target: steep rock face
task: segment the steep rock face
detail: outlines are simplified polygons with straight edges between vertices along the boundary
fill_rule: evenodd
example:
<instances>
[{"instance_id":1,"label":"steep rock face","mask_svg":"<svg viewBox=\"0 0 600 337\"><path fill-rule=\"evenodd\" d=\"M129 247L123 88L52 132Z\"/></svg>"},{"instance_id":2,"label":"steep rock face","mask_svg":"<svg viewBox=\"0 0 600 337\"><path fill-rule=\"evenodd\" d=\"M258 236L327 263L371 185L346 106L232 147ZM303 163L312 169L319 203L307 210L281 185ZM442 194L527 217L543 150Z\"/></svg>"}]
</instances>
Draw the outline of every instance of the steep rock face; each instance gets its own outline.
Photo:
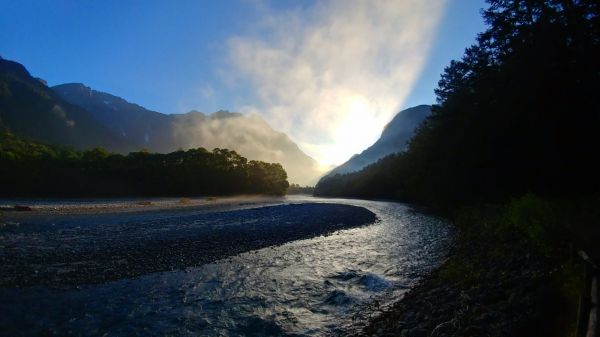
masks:
<instances>
[{"instance_id":1,"label":"steep rock face","mask_svg":"<svg viewBox=\"0 0 600 337\"><path fill-rule=\"evenodd\" d=\"M390 154L400 152L406 149L408 140L409 141L418 125L431 113L431 106L427 105L421 105L402 110L387 124L378 140L371 146L359 154L355 155L343 164L335 168L324 177L325 178L339 174L343 174L357 171L365 167Z\"/></svg>"},{"instance_id":2,"label":"steep rock face","mask_svg":"<svg viewBox=\"0 0 600 337\"><path fill-rule=\"evenodd\" d=\"M219 148L231 149L250 159L281 163L288 173L290 182L314 185L319 175L316 162L301 151L297 145L285 134L274 130L258 115L246 115L225 111L219 111L208 115L194 110L184 114L164 114L146 109L116 96L94 90L82 84L73 83L52 87L62 98L91 112L95 119L131 143L154 152L168 152L180 149L203 147L208 149Z\"/></svg>"},{"instance_id":3,"label":"steep rock face","mask_svg":"<svg viewBox=\"0 0 600 337\"><path fill-rule=\"evenodd\" d=\"M16 62L0 59L0 127L22 136L38 139L47 143L60 144L82 149L97 146L102 146L118 151L127 151L135 149L107 127L98 122L88 111L64 100L46 85L45 81L32 77L23 65Z\"/></svg>"}]
</instances>

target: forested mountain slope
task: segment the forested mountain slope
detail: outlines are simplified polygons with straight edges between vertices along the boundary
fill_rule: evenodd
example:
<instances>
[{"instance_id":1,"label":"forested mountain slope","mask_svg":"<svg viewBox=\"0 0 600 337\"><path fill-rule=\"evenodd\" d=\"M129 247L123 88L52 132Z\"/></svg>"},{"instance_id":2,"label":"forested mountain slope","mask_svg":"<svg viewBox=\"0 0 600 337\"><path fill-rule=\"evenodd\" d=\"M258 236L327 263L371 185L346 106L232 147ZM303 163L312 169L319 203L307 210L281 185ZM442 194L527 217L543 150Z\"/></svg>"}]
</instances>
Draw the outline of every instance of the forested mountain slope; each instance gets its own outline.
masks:
<instances>
[{"instance_id":1,"label":"forested mountain slope","mask_svg":"<svg viewBox=\"0 0 600 337\"><path fill-rule=\"evenodd\" d=\"M87 148L95 146L101 146L123 152L132 150L136 147L124 141L108 128L97 122L89 112L79 106L68 103L47 86L43 80L33 78L21 64L0 58L0 127L17 134L42 140L49 143L66 145L78 148Z\"/></svg>"},{"instance_id":2,"label":"forested mountain slope","mask_svg":"<svg viewBox=\"0 0 600 337\"><path fill-rule=\"evenodd\" d=\"M286 134L276 131L258 115L247 115L225 111L219 111L208 115L194 110L184 114L165 114L149 110L114 95L94 90L82 84L72 83L52 87L62 98L91 112L98 122L109 128L128 142L150 151L163 153L183 149L202 147L210 149L215 148L225 148L234 150L249 159L281 163L288 173L291 181L302 184L314 184L319 176L316 162L302 151Z\"/></svg>"}]
</instances>

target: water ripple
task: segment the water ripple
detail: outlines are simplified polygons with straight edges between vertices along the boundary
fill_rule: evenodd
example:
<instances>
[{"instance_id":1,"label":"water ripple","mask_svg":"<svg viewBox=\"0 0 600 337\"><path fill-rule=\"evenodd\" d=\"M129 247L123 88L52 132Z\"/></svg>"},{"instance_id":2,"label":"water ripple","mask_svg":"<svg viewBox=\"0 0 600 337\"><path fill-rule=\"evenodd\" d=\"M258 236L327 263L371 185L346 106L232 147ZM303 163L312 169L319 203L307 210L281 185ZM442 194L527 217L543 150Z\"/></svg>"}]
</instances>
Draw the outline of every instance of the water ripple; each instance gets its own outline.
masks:
<instances>
[{"instance_id":1,"label":"water ripple","mask_svg":"<svg viewBox=\"0 0 600 337\"><path fill-rule=\"evenodd\" d=\"M383 305L403 294L423 275L441 262L451 238L451 230L442 220L412 211L409 207L394 202L319 199L304 197L289 197L287 203L316 202L332 202L363 206L378 215L379 221L370 226L340 231L328 236L298 241L245 253L209 264L181 271L163 272L102 284L73 288L46 288L0 289L0 330L10 336L27 335L164 336L316 336L341 333L341 328L355 325L374 304Z\"/></svg>"}]
</instances>

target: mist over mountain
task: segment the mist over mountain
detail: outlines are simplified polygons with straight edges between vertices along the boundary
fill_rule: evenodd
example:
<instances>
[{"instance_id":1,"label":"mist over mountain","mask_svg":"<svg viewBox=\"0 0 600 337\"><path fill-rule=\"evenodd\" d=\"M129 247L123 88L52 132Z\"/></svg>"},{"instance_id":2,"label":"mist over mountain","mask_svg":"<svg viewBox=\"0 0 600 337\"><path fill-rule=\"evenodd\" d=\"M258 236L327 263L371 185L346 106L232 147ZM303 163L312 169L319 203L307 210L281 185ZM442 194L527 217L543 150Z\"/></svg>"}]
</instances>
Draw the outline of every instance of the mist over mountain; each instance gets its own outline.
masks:
<instances>
[{"instance_id":1,"label":"mist over mountain","mask_svg":"<svg viewBox=\"0 0 600 337\"><path fill-rule=\"evenodd\" d=\"M339 174L343 174L357 171L369 165L390 154L400 152L407 148L407 143L410 139L418 126L431 112L431 106L427 105L418 105L404 110L398 113L385 127L379 139L371 146L359 154L357 154L341 165L335 168L326 175L323 179Z\"/></svg>"},{"instance_id":2,"label":"mist over mountain","mask_svg":"<svg viewBox=\"0 0 600 337\"><path fill-rule=\"evenodd\" d=\"M225 111L219 111L209 115L194 110L184 114L163 114L129 102L117 96L94 90L82 84L73 83L56 86L52 88L65 100L82 107L90 112L98 122L110 129L127 142L154 152L170 152L179 149L202 147L209 149L216 148L226 148L234 150L249 159L281 163L289 175L290 182L302 184L314 184L320 175L315 161L300 150L298 146L285 134L274 130L258 114L248 115Z\"/></svg>"},{"instance_id":3,"label":"mist over mountain","mask_svg":"<svg viewBox=\"0 0 600 337\"><path fill-rule=\"evenodd\" d=\"M224 111L220 111L209 115L194 112L178 115L173 115L173 135L176 143L184 149L197 147L216 148L214 147L233 149L247 158L269 162L280 162L288 174L290 182L306 185L314 185L321 174L318 170L316 161L307 155L285 134L272 129L263 118L256 114L246 115Z\"/></svg>"},{"instance_id":4,"label":"mist over mountain","mask_svg":"<svg viewBox=\"0 0 600 337\"><path fill-rule=\"evenodd\" d=\"M33 138L49 143L65 145L80 149L101 146L120 152L127 152L136 148L125 141L109 128L97 122L93 115L85 109L64 100L46 85L45 81L32 77L25 67L16 62L0 59L0 128L5 129L22 136Z\"/></svg>"}]
</instances>

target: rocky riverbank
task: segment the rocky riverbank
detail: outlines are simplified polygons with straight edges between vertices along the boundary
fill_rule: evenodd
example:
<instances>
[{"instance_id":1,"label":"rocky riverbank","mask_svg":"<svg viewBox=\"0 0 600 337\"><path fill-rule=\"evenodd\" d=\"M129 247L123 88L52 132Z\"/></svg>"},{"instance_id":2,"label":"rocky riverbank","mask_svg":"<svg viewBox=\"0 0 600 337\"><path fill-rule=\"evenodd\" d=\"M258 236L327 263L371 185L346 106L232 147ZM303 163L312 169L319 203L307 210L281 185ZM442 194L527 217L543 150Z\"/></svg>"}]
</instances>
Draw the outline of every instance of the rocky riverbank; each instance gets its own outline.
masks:
<instances>
[{"instance_id":1,"label":"rocky riverbank","mask_svg":"<svg viewBox=\"0 0 600 337\"><path fill-rule=\"evenodd\" d=\"M139 213L162 212L188 212L192 211L207 212L225 211L243 208L254 208L268 205L279 204L283 201L283 197L263 195L240 195L235 196L176 198L121 198L99 199L0 199L0 228L3 221L11 221L30 220L34 218L43 218L55 216L80 215L101 215L109 213L128 213L132 214Z\"/></svg>"},{"instance_id":2,"label":"rocky riverbank","mask_svg":"<svg viewBox=\"0 0 600 337\"><path fill-rule=\"evenodd\" d=\"M118 213L99 216L82 215L45 219L36 217L21 219L22 223L0 227L0 287L15 287L41 285L52 286L75 285L104 282L124 278L129 278L153 272L178 269L199 265L248 251L331 233L338 230L370 224L376 220L375 214L365 208L347 205L309 203L272 206L224 212L178 213L163 216L159 213L134 215Z\"/></svg>"},{"instance_id":3,"label":"rocky riverbank","mask_svg":"<svg viewBox=\"0 0 600 337\"><path fill-rule=\"evenodd\" d=\"M446 262L437 270L425 278L400 301L371 321L356 335L383 336L565 336L574 329L577 304L575 300L579 267L576 263L564 265L549 259L537 248L517 233L497 233L493 235L478 233L463 233L457 240Z\"/></svg>"}]
</instances>

